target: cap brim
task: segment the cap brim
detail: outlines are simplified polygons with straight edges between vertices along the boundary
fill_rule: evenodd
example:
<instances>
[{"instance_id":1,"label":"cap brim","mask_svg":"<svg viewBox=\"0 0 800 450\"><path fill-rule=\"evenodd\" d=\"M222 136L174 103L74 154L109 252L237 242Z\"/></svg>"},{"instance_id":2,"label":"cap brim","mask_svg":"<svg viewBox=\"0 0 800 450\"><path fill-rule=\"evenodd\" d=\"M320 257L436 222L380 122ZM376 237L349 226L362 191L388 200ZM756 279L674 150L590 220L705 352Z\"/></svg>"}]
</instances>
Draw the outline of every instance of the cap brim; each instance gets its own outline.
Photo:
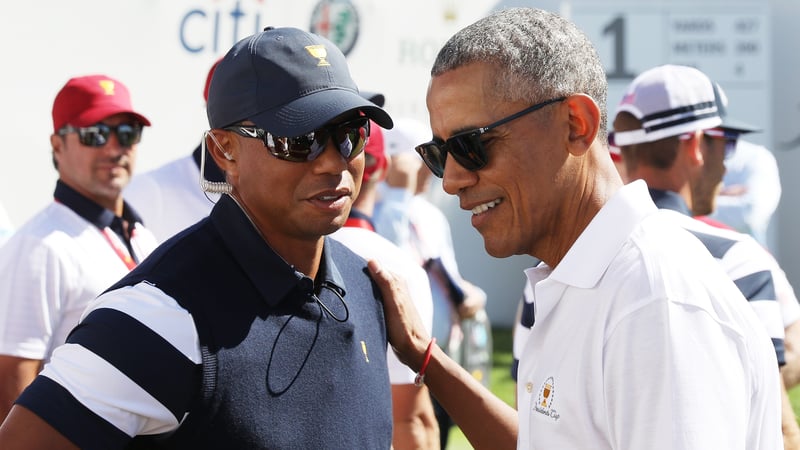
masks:
<instances>
[{"instance_id":1,"label":"cap brim","mask_svg":"<svg viewBox=\"0 0 800 450\"><path fill-rule=\"evenodd\" d=\"M368 91L360 91L360 95L380 107L384 107L385 103L385 96L380 93Z\"/></svg>"},{"instance_id":2,"label":"cap brim","mask_svg":"<svg viewBox=\"0 0 800 450\"><path fill-rule=\"evenodd\" d=\"M150 126L151 124L147 118L138 113L125 108L111 107L98 107L88 109L74 119L70 120L70 124L77 127L84 127L93 125L100 122L108 117L118 114L129 114L133 116L145 126Z\"/></svg>"},{"instance_id":3,"label":"cap brim","mask_svg":"<svg viewBox=\"0 0 800 450\"><path fill-rule=\"evenodd\" d=\"M384 110L355 92L350 90L338 88L331 88L310 94L279 107L265 111L248 118L259 127L279 136L297 136L311 132L321 127L337 117L352 111L361 111L369 118L385 129L390 129L394 126L392 119Z\"/></svg>"},{"instance_id":4,"label":"cap brim","mask_svg":"<svg viewBox=\"0 0 800 450\"><path fill-rule=\"evenodd\" d=\"M742 134L761 131L763 130L760 128L735 119L723 118L722 122L719 126L719 128L735 132Z\"/></svg>"}]
</instances>

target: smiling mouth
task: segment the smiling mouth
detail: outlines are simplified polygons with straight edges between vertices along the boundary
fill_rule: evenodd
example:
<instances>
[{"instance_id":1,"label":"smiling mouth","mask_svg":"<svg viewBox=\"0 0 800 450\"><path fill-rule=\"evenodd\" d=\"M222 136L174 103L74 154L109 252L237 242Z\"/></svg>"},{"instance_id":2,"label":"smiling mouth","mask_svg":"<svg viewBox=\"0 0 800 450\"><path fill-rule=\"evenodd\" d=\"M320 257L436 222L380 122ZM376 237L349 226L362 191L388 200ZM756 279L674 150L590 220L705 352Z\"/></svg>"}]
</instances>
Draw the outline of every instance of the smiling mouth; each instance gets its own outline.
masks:
<instances>
[{"instance_id":1,"label":"smiling mouth","mask_svg":"<svg viewBox=\"0 0 800 450\"><path fill-rule=\"evenodd\" d=\"M315 198L318 200L327 202L334 201L344 196L342 195L326 195L317 197Z\"/></svg>"},{"instance_id":2,"label":"smiling mouth","mask_svg":"<svg viewBox=\"0 0 800 450\"><path fill-rule=\"evenodd\" d=\"M481 214L498 205L502 203L502 199L496 199L489 202L481 204L471 209L472 214L477 215Z\"/></svg>"}]
</instances>

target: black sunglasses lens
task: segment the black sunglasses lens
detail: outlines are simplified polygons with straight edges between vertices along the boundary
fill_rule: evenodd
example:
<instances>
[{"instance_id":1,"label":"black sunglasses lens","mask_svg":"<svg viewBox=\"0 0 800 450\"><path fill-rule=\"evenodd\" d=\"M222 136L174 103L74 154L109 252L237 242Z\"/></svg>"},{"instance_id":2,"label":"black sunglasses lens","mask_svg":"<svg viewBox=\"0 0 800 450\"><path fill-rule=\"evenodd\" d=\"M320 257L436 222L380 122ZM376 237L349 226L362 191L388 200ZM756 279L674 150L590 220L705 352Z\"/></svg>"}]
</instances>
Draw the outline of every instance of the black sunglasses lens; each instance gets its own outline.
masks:
<instances>
[{"instance_id":1,"label":"black sunglasses lens","mask_svg":"<svg viewBox=\"0 0 800 450\"><path fill-rule=\"evenodd\" d=\"M484 167L487 163L487 156L480 138L480 134L473 132L454 136L447 141L452 156L458 163L468 170L475 171Z\"/></svg>"},{"instance_id":2,"label":"black sunglasses lens","mask_svg":"<svg viewBox=\"0 0 800 450\"><path fill-rule=\"evenodd\" d=\"M352 159L362 152L365 147L369 132L369 121L365 118L359 118L339 125L335 128L333 134L340 152L348 160Z\"/></svg>"},{"instance_id":3,"label":"black sunglasses lens","mask_svg":"<svg viewBox=\"0 0 800 450\"><path fill-rule=\"evenodd\" d=\"M119 144L123 147L129 147L139 142L141 135L141 128L126 124L121 124L116 127L116 133Z\"/></svg>"},{"instance_id":4,"label":"black sunglasses lens","mask_svg":"<svg viewBox=\"0 0 800 450\"><path fill-rule=\"evenodd\" d=\"M446 157L446 152L442 147L442 145L436 142L427 142L416 147L417 152L419 153L426 165L436 177L441 178L443 177Z\"/></svg>"},{"instance_id":5,"label":"black sunglasses lens","mask_svg":"<svg viewBox=\"0 0 800 450\"><path fill-rule=\"evenodd\" d=\"M263 136L265 145L273 156L286 161L295 162L303 162L315 160L325 149L329 138L333 138L340 153L348 160L355 158L363 151L369 134L369 122L367 118L360 118L340 124L319 129L305 135L287 138L283 137L275 137L265 132Z\"/></svg>"},{"instance_id":6,"label":"black sunglasses lens","mask_svg":"<svg viewBox=\"0 0 800 450\"><path fill-rule=\"evenodd\" d=\"M139 142L141 138L142 129L140 127L127 124L123 124L113 127L103 124L98 124L93 126L79 129L79 141L84 145L94 147L102 147L107 144L112 131L116 134L120 146L125 147L129 147Z\"/></svg>"},{"instance_id":7,"label":"black sunglasses lens","mask_svg":"<svg viewBox=\"0 0 800 450\"><path fill-rule=\"evenodd\" d=\"M94 126L78 129L79 140L83 146L102 147L107 143L111 131L109 127L103 124L99 124Z\"/></svg>"}]
</instances>

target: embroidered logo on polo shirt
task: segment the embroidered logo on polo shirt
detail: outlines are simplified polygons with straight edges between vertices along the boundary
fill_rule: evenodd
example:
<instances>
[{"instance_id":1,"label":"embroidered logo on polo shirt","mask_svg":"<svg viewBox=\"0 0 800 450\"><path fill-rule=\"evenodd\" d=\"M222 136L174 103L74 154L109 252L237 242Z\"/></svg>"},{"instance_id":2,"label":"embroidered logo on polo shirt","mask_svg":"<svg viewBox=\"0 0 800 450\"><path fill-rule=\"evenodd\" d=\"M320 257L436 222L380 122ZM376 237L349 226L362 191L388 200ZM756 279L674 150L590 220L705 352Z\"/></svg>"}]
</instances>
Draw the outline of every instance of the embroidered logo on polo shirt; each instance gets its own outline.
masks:
<instances>
[{"instance_id":1,"label":"embroidered logo on polo shirt","mask_svg":"<svg viewBox=\"0 0 800 450\"><path fill-rule=\"evenodd\" d=\"M555 383L553 377L549 377L541 384L533 410L550 418L556 421L560 418L560 414L552 407L554 402L555 394Z\"/></svg>"}]
</instances>

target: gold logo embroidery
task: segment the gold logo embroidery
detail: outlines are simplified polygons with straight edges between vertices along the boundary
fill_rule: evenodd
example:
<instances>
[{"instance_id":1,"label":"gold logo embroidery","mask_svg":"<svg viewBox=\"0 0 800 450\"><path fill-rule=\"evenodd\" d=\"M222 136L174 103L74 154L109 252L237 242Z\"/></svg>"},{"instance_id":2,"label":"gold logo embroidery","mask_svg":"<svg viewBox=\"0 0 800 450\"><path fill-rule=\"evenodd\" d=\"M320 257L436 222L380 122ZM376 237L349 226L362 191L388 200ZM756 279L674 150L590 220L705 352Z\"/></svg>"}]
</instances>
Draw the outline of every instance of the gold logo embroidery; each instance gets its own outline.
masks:
<instances>
[{"instance_id":1,"label":"gold logo embroidery","mask_svg":"<svg viewBox=\"0 0 800 450\"><path fill-rule=\"evenodd\" d=\"M111 96L115 95L115 84L113 81L109 80L100 80L98 84L101 88L104 91L105 95L109 95Z\"/></svg>"},{"instance_id":2,"label":"gold logo embroidery","mask_svg":"<svg viewBox=\"0 0 800 450\"><path fill-rule=\"evenodd\" d=\"M304 47L309 53L312 56L318 59L317 67L324 66L330 66L330 63L325 59L327 56L327 51L324 45L318 44L320 45L311 45Z\"/></svg>"}]
</instances>

